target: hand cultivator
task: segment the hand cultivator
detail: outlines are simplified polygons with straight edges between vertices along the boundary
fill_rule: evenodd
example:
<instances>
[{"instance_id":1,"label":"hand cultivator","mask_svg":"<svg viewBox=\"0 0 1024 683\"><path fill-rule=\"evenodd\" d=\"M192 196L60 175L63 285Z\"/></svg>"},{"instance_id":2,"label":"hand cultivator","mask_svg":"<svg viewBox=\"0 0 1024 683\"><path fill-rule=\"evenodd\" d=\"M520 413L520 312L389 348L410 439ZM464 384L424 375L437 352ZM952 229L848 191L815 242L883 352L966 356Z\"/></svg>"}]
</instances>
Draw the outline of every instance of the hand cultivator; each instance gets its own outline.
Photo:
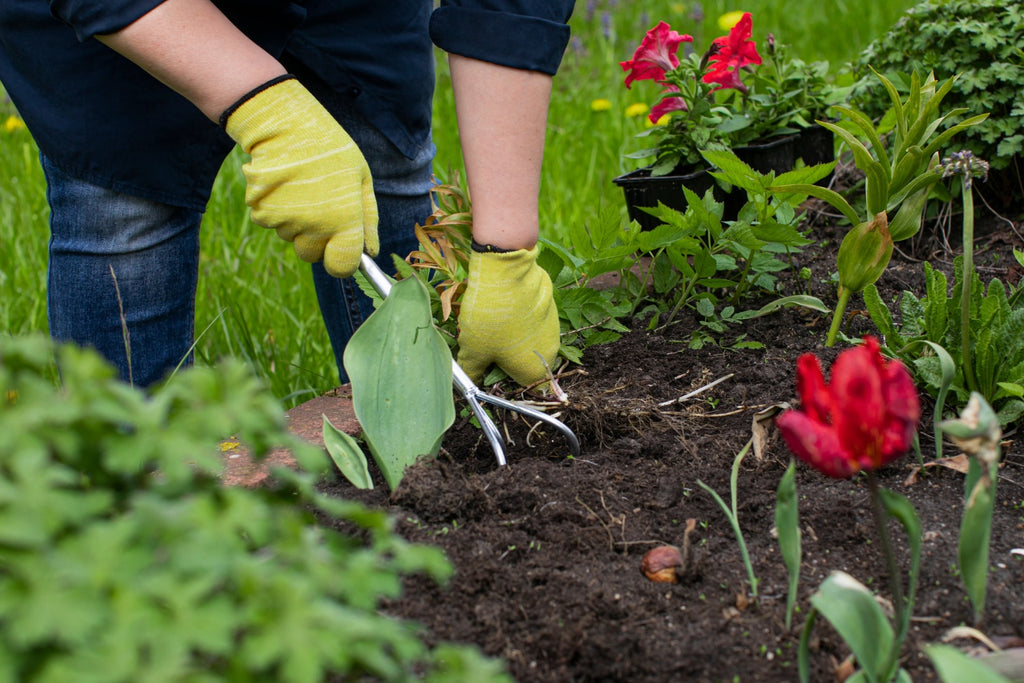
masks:
<instances>
[{"instance_id":1,"label":"hand cultivator","mask_svg":"<svg viewBox=\"0 0 1024 683\"><path fill-rule=\"evenodd\" d=\"M485 393L478 388L453 358L452 363L453 383L473 411L494 451L499 466L506 466L505 443L496 425L482 404L485 403L521 414L553 427L564 435L574 456L580 456L580 447L578 439L572 430L559 420L539 410ZM379 294L386 298L390 292L392 281L367 254L362 254L360 270Z\"/></svg>"}]
</instances>

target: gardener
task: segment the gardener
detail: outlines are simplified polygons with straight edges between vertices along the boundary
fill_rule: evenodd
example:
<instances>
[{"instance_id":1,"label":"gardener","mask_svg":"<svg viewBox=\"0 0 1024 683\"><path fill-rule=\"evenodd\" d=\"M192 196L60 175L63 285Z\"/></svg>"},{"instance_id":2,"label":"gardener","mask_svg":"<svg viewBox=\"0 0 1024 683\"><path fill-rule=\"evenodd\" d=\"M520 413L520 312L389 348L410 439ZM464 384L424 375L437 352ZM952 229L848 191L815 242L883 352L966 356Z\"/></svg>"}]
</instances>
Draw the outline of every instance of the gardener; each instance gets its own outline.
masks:
<instances>
[{"instance_id":1,"label":"gardener","mask_svg":"<svg viewBox=\"0 0 1024 683\"><path fill-rule=\"evenodd\" d=\"M244 167L252 219L292 243L297 256L312 263L316 293L343 379L341 354L351 332L373 309L349 279L365 250L390 269L390 253L407 254L416 247L412 226L430 214L432 42L448 52L467 176L474 202L474 250L460 320L460 364L477 379L493 361L523 385L542 379L558 348L558 323L548 276L536 265L538 187L551 80L566 45L572 2L445 0L436 11L425 0L305 0L49 0L6 0L0 4L0 79L39 144L51 211L48 314L52 337L95 347L137 385L156 383L182 360L191 361L201 218L220 164L236 141L252 158Z\"/></svg>"}]
</instances>

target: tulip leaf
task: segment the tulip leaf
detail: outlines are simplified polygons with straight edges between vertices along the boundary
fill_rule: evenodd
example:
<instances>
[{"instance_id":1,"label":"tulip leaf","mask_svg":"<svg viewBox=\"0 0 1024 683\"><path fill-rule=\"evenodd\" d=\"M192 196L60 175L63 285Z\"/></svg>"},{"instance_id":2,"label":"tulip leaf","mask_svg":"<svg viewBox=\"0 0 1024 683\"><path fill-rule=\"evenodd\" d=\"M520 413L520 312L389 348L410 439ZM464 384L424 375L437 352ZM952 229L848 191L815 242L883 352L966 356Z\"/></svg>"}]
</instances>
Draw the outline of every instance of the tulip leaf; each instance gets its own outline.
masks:
<instances>
[{"instance_id":1,"label":"tulip leaf","mask_svg":"<svg viewBox=\"0 0 1024 683\"><path fill-rule=\"evenodd\" d=\"M796 470L795 463L791 462L781 480L777 490L777 499L775 511L775 522L780 550L788 573L788 587L785 619L786 629L790 628L792 615L796 600L799 580L801 557L801 536L799 525L798 501L795 477Z\"/></svg>"},{"instance_id":2,"label":"tulip leaf","mask_svg":"<svg viewBox=\"0 0 1024 683\"><path fill-rule=\"evenodd\" d=\"M821 585L818 590L810 599L813 607L825 617L848 645L860 666L872 681L877 681L886 667L895 644L893 629L871 591L850 575L840 571L834 571Z\"/></svg>"},{"instance_id":3,"label":"tulip leaf","mask_svg":"<svg viewBox=\"0 0 1024 683\"><path fill-rule=\"evenodd\" d=\"M974 683L1011 683L1011 681L983 662L969 656L952 646L939 644L929 644L923 648L934 666L942 681L970 681Z\"/></svg>"},{"instance_id":4,"label":"tulip leaf","mask_svg":"<svg viewBox=\"0 0 1024 683\"><path fill-rule=\"evenodd\" d=\"M982 467L974 457L969 460L969 469L968 480L973 478L975 482L966 502L960 529L958 555L961 577L975 612L976 622L983 614L986 594L990 539L995 493L995 480L990 476L986 477L978 475Z\"/></svg>"},{"instance_id":5,"label":"tulip leaf","mask_svg":"<svg viewBox=\"0 0 1024 683\"><path fill-rule=\"evenodd\" d=\"M356 439L333 425L327 417L323 414L323 435L325 447L329 455L346 479L359 489L373 489L373 484L368 469L368 462Z\"/></svg>"},{"instance_id":6,"label":"tulip leaf","mask_svg":"<svg viewBox=\"0 0 1024 683\"><path fill-rule=\"evenodd\" d=\"M418 278L406 278L394 284L384 302L355 332L345 349L343 362L352 384L353 406L363 432L363 437L391 490L398 485L406 468L422 456L434 457L439 449L442 437L454 420L455 413L452 389L452 360L448 347L433 325L428 290Z\"/></svg>"}]
</instances>

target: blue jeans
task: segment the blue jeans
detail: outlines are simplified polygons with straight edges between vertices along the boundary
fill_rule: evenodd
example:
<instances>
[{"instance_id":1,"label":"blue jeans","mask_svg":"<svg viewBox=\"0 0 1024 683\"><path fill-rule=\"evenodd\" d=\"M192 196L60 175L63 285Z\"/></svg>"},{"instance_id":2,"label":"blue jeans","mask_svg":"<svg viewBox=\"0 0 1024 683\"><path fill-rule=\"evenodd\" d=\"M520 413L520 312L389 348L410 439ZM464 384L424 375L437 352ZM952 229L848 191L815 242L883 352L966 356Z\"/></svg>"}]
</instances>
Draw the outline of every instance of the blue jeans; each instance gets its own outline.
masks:
<instances>
[{"instance_id":1,"label":"blue jeans","mask_svg":"<svg viewBox=\"0 0 1024 683\"><path fill-rule=\"evenodd\" d=\"M43 155L42 160L51 211L47 302L50 334L56 340L95 348L116 367L122 379L146 387L160 380L181 363L191 364L202 213L134 197L69 177ZM416 248L413 224L424 220L431 211L429 195L433 147L429 142L415 159L406 158L341 96L333 93L311 76L300 75L310 90L317 95L359 145L372 171L380 216L381 266L393 274L390 253L404 256ZM373 311L372 304L351 279L342 281L329 276L319 263L312 266L317 296L335 355L341 382L348 381L341 362L344 347L355 328Z\"/></svg>"}]
</instances>

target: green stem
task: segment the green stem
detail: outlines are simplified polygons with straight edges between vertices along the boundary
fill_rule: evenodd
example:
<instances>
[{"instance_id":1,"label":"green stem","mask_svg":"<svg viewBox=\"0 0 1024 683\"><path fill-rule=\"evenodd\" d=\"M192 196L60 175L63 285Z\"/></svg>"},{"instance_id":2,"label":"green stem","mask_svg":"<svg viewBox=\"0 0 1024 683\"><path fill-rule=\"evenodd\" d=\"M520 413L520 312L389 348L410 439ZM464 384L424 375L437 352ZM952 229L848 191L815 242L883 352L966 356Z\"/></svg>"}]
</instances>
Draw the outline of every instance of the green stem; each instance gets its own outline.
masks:
<instances>
[{"instance_id":1,"label":"green stem","mask_svg":"<svg viewBox=\"0 0 1024 683\"><path fill-rule=\"evenodd\" d=\"M970 317L971 299L974 273L973 254L974 224L974 213L973 190L970 183L961 176L963 207L963 266L961 300L961 349L965 379L970 391L978 391L977 380L975 376L970 345Z\"/></svg>"},{"instance_id":2,"label":"green stem","mask_svg":"<svg viewBox=\"0 0 1024 683\"><path fill-rule=\"evenodd\" d=\"M908 608L905 599L899 568L890 537L888 527L888 516L880 491L877 479L871 470L865 472L869 486L871 503L882 551L887 567L888 580L895 614L895 622L900 625L904 624L905 613ZM899 643L894 644L891 664L898 660L902 638ZM885 670L889 670L893 667L889 665Z\"/></svg>"},{"instance_id":3,"label":"green stem","mask_svg":"<svg viewBox=\"0 0 1024 683\"><path fill-rule=\"evenodd\" d=\"M826 340L826 346L830 347L834 346L841 324L845 310L852 292L851 290L840 285L839 295L839 299L833 314L833 318L831 324Z\"/></svg>"}]
</instances>

